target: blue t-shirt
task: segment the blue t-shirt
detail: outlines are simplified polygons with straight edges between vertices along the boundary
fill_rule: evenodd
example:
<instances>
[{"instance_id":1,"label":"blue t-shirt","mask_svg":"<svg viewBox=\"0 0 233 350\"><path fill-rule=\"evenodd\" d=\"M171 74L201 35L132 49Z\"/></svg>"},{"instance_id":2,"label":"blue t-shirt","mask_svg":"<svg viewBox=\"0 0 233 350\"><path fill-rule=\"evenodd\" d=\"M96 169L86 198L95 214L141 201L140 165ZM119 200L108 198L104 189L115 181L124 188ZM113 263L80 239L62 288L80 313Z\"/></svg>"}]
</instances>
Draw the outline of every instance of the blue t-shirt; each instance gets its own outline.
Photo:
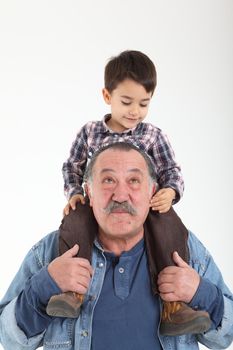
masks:
<instances>
[{"instance_id":1,"label":"blue t-shirt","mask_svg":"<svg viewBox=\"0 0 233 350\"><path fill-rule=\"evenodd\" d=\"M150 284L150 280L148 271L146 254L143 239L137 245L127 252L123 252L120 257L116 257L113 253L105 253L107 264L106 272L103 287L99 299L95 308L93 319L92 342L92 350L149 350L162 349L157 335L157 331L159 320L159 309L158 296L153 295Z\"/></svg>"}]
</instances>

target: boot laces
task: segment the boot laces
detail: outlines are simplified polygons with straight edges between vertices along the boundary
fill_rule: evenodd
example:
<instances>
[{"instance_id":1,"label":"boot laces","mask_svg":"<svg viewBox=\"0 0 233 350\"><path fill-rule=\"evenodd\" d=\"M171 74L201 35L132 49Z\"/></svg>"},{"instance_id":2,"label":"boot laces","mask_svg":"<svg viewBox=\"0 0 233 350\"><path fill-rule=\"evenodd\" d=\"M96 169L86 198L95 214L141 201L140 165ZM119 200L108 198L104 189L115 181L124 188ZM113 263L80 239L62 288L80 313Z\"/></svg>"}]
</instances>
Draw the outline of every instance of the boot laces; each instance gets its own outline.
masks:
<instances>
[{"instance_id":1,"label":"boot laces","mask_svg":"<svg viewBox=\"0 0 233 350\"><path fill-rule=\"evenodd\" d=\"M182 306L181 302L163 302L163 308L162 317L162 321L171 321L171 315L179 310L180 310L181 306Z\"/></svg>"},{"instance_id":2,"label":"boot laces","mask_svg":"<svg viewBox=\"0 0 233 350\"><path fill-rule=\"evenodd\" d=\"M82 304L84 300L84 295L82 294L78 294L80 293L73 292L74 297Z\"/></svg>"}]
</instances>

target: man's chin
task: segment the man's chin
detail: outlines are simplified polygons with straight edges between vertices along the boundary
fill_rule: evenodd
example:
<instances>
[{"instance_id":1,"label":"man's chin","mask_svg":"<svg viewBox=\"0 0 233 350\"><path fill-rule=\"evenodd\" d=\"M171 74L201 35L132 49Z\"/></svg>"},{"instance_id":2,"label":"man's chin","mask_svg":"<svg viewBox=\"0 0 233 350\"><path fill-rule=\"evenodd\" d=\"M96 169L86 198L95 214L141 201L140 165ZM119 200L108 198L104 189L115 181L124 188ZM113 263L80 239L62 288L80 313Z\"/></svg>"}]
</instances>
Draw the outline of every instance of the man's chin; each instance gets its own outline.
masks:
<instances>
[{"instance_id":1,"label":"man's chin","mask_svg":"<svg viewBox=\"0 0 233 350\"><path fill-rule=\"evenodd\" d=\"M110 234L114 236L119 236L119 235L123 237L124 236L131 235L132 231L134 231L133 229L132 222L129 220L118 220L109 225L109 230L107 231L112 233Z\"/></svg>"},{"instance_id":2,"label":"man's chin","mask_svg":"<svg viewBox=\"0 0 233 350\"><path fill-rule=\"evenodd\" d=\"M111 223L114 227L117 226L123 228L124 226L126 227L130 227L132 223L132 216L130 214L126 213L121 213L123 214L111 215L110 225Z\"/></svg>"}]
</instances>

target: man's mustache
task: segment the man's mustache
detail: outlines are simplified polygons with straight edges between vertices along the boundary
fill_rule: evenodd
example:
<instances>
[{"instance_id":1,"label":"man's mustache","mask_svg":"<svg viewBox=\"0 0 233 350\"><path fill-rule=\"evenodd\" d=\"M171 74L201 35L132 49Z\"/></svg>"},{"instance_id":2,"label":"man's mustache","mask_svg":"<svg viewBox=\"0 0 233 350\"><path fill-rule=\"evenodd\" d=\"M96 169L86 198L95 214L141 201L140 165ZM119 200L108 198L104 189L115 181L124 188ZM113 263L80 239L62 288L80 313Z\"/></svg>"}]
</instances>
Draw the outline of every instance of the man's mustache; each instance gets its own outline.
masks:
<instances>
[{"instance_id":1,"label":"man's mustache","mask_svg":"<svg viewBox=\"0 0 233 350\"><path fill-rule=\"evenodd\" d=\"M116 201L111 201L104 210L107 214L109 214L116 211L117 210L122 210L124 212L128 213L132 215L137 215L137 211L126 201L121 203Z\"/></svg>"}]
</instances>

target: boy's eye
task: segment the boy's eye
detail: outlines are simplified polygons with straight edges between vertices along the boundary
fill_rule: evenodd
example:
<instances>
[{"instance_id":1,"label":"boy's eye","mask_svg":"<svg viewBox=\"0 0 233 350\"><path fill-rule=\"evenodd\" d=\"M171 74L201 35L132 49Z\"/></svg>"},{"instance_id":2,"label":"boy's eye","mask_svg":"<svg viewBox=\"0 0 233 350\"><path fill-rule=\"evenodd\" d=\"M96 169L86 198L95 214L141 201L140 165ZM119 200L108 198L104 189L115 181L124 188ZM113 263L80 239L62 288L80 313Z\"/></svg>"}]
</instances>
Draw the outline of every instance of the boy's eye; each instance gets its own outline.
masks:
<instances>
[{"instance_id":1,"label":"boy's eye","mask_svg":"<svg viewBox=\"0 0 233 350\"><path fill-rule=\"evenodd\" d=\"M126 106L132 105L131 104L131 102L129 102L121 101L122 104ZM148 106L147 104L140 104L140 107L144 108Z\"/></svg>"}]
</instances>

